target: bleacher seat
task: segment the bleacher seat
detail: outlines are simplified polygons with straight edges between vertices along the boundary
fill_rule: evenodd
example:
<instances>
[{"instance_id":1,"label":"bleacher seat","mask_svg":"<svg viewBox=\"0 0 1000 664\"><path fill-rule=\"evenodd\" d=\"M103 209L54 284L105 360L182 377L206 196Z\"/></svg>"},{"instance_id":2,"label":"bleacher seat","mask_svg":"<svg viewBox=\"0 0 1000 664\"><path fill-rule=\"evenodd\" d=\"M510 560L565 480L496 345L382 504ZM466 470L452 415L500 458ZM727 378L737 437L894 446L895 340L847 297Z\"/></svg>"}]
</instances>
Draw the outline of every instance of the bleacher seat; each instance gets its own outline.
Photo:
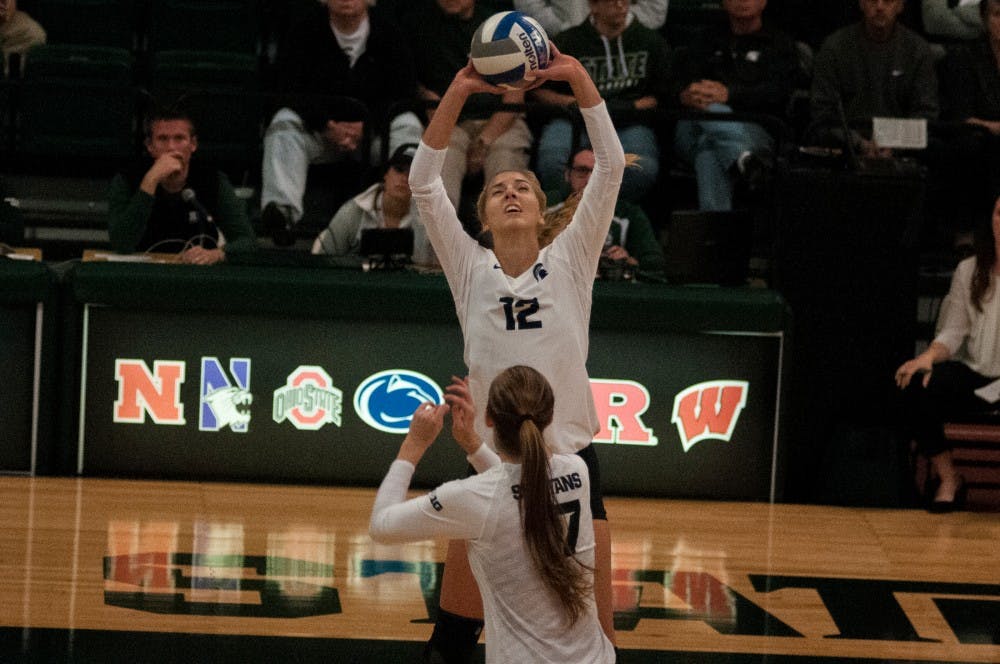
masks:
<instances>
[{"instance_id":1,"label":"bleacher seat","mask_svg":"<svg viewBox=\"0 0 1000 664\"><path fill-rule=\"evenodd\" d=\"M260 34L259 8L257 0L153 0L149 5L145 27L146 49L150 54L166 50L210 50L252 54L257 54L259 50Z\"/></svg>"},{"instance_id":2,"label":"bleacher seat","mask_svg":"<svg viewBox=\"0 0 1000 664\"><path fill-rule=\"evenodd\" d=\"M15 94L14 153L19 162L28 169L59 170L79 168L92 174L95 167L108 171L133 155L136 144L136 104L134 84L134 57L128 50L116 47L60 44L34 46L27 54L22 78Z\"/></svg>"},{"instance_id":3,"label":"bleacher seat","mask_svg":"<svg viewBox=\"0 0 1000 664\"><path fill-rule=\"evenodd\" d=\"M720 0L670 0L667 19L661 31L672 48L681 48L690 45L706 27L717 24L725 24L727 16Z\"/></svg>"},{"instance_id":4,"label":"bleacher seat","mask_svg":"<svg viewBox=\"0 0 1000 664\"><path fill-rule=\"evenodd\" d=\"M48 44L77 44L118 47L135 52L138 47L137 27L139 18L139 6L136 0L37 0L37 15L32 14L45 27Z\"/></svg>"},{"instance_id":5,"label":"bleacher seat","mask_svg":"<svg viewBox=\"0 0 1000 664\"><path fill-rule=\"evenodd\" d=\"M188 112L197 126L200 154L216 163L239 182L248 171L256 173L260 167L263 119L257 58L248 53L208 51L171 50L152 53L150 61L149 88L158 104L177 104Z\"/></svg>"},{"instance_id":6,"label":"bleacher seat","mask_svg":"<svg viewBox=\"0 0 1000 664\"><path fill-rule=\"evenodd\" d=\"M981 421L949 422L945 424L945 436L952 446L953 463L968 484L967 508L976 511L1000 511L1000 420L996 412L984 417ZM926 459L914 452L912 460L915 483L919 491L924 491L931 480L931 469Z\"/></svg>"}]
</instances>

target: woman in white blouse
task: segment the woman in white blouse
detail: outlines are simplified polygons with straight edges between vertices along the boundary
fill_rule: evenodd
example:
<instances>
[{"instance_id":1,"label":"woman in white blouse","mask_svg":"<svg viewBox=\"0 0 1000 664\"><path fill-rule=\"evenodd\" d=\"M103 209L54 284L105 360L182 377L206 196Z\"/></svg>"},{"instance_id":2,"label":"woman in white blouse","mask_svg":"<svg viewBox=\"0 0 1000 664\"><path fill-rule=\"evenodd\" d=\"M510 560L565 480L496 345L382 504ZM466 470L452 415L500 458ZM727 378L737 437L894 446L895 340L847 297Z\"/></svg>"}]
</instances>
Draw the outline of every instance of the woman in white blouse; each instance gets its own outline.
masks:
<instances>
[{"instance_id":1,"label":"woman in white blouse","mask_svg":"<svg viewBox=\"0 0 1000 664\"><path fill-rule=\"evenodd\" d=\"M949 292L943 301L937 327L937 335L925 351L900 366L895 375L896 384L908 395L907 424L920 452L928 458L936 480L936 486L928 507L933 512L946 512L963 507L966 490L965 482L953 465L951 449L944 436L943 423L950 419L991 411L999 405L977 395L976 391L1000 378L1000 297L996 292L1000 266L997 261L1000 238L1000 197L994 205L990 224L984 224L977 230L975 255L960 262L953 275ZM923 375L917 380L912 380L918 373Z\"/></svg>"}]
</instances>

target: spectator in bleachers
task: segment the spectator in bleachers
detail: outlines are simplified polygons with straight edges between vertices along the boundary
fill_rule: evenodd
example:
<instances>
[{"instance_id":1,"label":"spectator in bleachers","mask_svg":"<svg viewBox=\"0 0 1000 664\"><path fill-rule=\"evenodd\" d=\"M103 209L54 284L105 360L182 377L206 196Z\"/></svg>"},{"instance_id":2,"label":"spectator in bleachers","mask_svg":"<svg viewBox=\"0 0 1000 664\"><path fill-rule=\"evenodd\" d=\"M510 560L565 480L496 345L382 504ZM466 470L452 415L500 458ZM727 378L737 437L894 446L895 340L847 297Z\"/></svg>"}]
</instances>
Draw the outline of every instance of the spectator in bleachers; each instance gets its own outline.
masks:
<instances>
[{"instance_id":1,"label":"spectator in bleachers","mask_svg":"<svg viewBox=\"0 0 1000 664\"><path fill-rule=\"evenodd\" d=\"M314 242L311 253L338 256L358 256L361 245L362 230L374 228L412 228L414 233L414 241L412 259L416 265L432 265L437 261L412 197L408 179L410 166L417 144L405 144L396 149L382 169L382 177L374 184L343 204Z\"/></svg>"},{"instance_id":2,"label":"spectator in bleachers","mask_svg":"<svg viewBox=\"0 0 1000 664\"><path fill-rule=\"evenodd\" d=\"M666 261L662 246L648 217L640 206L619 198L601 257L601 265L617 267L616 272L622 272L624 268L631 272L638 270L647 273L663 272ZM575 150L566 168L564 176L569 190L569 196L564 198L562 191L547 193L547 200L555 203L549 206L545 213L546 224L541 233L540 244L545 247L568 224L585 186L589 181L595 165L594 151L588 147Z\"/></svg>"},{"instance_id":3,"label":"spectator in bleachers","mask_svg":"<svg viewBox=\"0 0 1000 664\"><path fill-rule=\"evenodd\" d=\"M657 180L660 168L659 138L652 123L651 114L653 110L671 105L670 51L665 39L656 31L638 22L627 0L589 0L590 16L580 24L561 33L557 42L559 50L578 59L585 67L606 101L625 152L638 155L637 168L627 169L621 190L622 198L639 203ZM562 185L564 168L573 150L573 124L569 119L557 118L544 125L537 146L537 174L545 190L557 189ZM570 110L574 109L574 99L566 85L552 82L532 92L536 101Z\"/></svg>"},{"instance_id":4,"label":"spectator in bleachers","mask_svg":"<svg viewBox=\"0 0 1000 664\"><path fill-rule=\"evenodd\" d=\"M8 74L9 64L13 54L21 58L32 46L46 43L46 33L42 26L24 11L18 10L17 5L17 0L0 0L0 50L3 54L4 75Z\"/></svg>"},{"instance_id":5,"label":"spectator in bleachers","mask_svg":"<svg viewBox=\"0 0 1000 664\"><path fill-rule=\"evenodd\" d=\"M589 17L588 5L581 0L512 0L515 9L531 16L540 22L550 38L555 36L567 29L578 25ZM633 0L631 7L633 14L642 25L658 31L665 24L669 0Z\"/></svg>"},{"instance_id":6,"label":"spectator in bleachers","mask_svg":"<svg viewBox=\"0 0 1000 664\"><path fill-rule=\"evenodd\" d=\"M995 410L997 403L975 392L996 381L1000 374L1000 302L997 255L1000 242L1000 197L994 203L990 220L977 226L974 255L961 261L953 274L950 289L941 306L935 338L925 351L900 366L895 375L896 384L904 391L905 405L903 426L906 432L916 443L918 451L928 458L935 479L928 496L928 507L933 512L947 512L963 506L965 492L965 481L953 465L950 445L944 435L944 423Z\"/></svg>"},{"instance_id":7,"label":"spectator in bleachers","mask_svg":"<svg viewBox=\"0 0 1000 664\"><path fill-rule=\"evenodd\" d=\"M981 22L985 29L977 39L952 46L942 65L941 90L942 118L959 123L949 142L952 155L952 188L948 199L951 205L971 205L973 211L988 203L996 192L1000 190L1000 0L978 0L977 10L981 15Z\"/></svg>"},{"instance_id":8,"label":"spectator in bleachers","mask_svg":"<svg viewBox=\"0 0 1000 664\"><path fill-rule=\"evenodd\" d=\"M737 112L767 114L780 121L785 119L794 86L805 77L799 66L799 55L791 36L764 23L763 13L768 0L722 0L729 25L710 29L690 46L677 52L673 77L680 87L679 100L682 107L696 111L723 114ZM693 166L697 181L699 208L705 210L729 210L733 208L733 188L740 179L751 191L762 187L773 165L775 138L761 125L748 122L702 120L680 120L676 126L675 149L681 159Z\"/></svg>"},{"instance_id":9,"label":"spectator in bleachers","mask_svg":"<svg viewBox=\"0 0 1000 664\"><path fill-rule=\"evenodd\" d=\"M983 28L983 23L978 5L980 0L921 0L922 21L925 33L928 37L949 40L974 40L981 35Z\"/></svg>"},{"instance_id":10,"label":"spectator in bleachers","mask_svg":"<svg viewBox=\"0 0 1000 664\"><path fill-rule=\"evenodd\" d=\"M247 216L245 204L237 198L231 182L223 172L213 169L193 158L198 146L196 130L190 116L178 110L156 110L144 122L146 159L114 177L109 188L109 235L112 250L122 253L145 251L168 253L180 252L182 262L206 265L224 261L227 255L256 250L256 238Z\"/></svg>"},{"instance_id":11,"label":"spectator in bleachers","mask_svg":"<svg viewBox=\"0 0 1000 664\"><path fill-rule=\"evenodd\" d=\"M304 215L303 199L310 165L345 160L356 161L359 170L382 160L363 151L365 133L373 139L373 150L380 155L383 148L389 153L400 145L419 141L424 126L417 114L402 107L416 96L416 80L412 57L399 28L376 12L369 10L366 0L325 0L292 25L279 46L276 79L286 105L275 113L265 134L261 202L263 224L279 246L294 243L292 228ZM388 146L379 144L381 136L388 136Z\"/></svg>"},{"instance_id":12,"label":"spectator in bleachers","mask_svg":"<svg viewBox=\"0 0 1000 664\"><path fill-rule=\"evenodd\" d=\"M816 144L843 145L849 139L859 155L869 158L890 158L893 152L874 144L871 135L871 119L876 116L935 120L939 115L938 87L934 60L929 43L914 31L900 24L898 20L904 9L904 0L858 0L863 16L861 21L838 30L825 40L815 58L811 94L811 123L806 139ZM845 122L851 133L846 137L842 128Z\"/></svg>"},{"instance_id":13,"label":"spectator in bleachers","mask_svg":"<svg viewBox=\"0 0 1000 664\"><path fill-rule=\"evenodd\" d=\"M499 172L527 169L533 137L522 113L502 109L501 104L522 104L525 92L513 89L499 98L489 94L474 95L464 107L458 123L452 133L442 173L443 184L450 200L463 217L463 182L467 176L483 176L487 181ZM408 15L406 35L409 39L416 63L420 97L428 104L436 104L448 88L457 72L467 64L472 36L481 23L492 14L492 9L474 0L436 0L431 8Z\"/></svg>"}]
</instances>

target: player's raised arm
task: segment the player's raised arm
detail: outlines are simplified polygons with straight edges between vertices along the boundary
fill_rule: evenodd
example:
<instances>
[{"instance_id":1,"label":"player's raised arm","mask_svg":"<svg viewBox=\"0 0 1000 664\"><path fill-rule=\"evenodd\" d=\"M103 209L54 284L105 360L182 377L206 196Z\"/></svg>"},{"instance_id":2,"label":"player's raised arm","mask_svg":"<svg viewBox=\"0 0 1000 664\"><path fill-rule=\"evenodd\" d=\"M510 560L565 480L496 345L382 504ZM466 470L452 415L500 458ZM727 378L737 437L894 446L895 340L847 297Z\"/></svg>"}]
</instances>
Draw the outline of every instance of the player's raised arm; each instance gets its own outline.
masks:
<instances>
[{"instance_id":1,"label":"player's raised arm","mask_svg":"<svg viewBox=\"0 0 1000 664\"><path fill-rule=\"evenodd\" d=\"M487 83L476 71L469 62L464 67L459 70L440 101L423 135L423 142L433 149L440 150L447 148L451 134L456 125L461 112L469 96L478 93L504 94L506 89Z\"/></svg>"},{"instance_id":2,"label":"player's raised arm","mask_svg":"<svg viewBox=\"0 0 1000 664\"><path fill-rule=\"evenodd\" d=\"M552 57L547 67L534 73L538 85L547 80L564 81L570 85L579 108L590 108L598 105L604 100L587 71L576 58L561 53L554 43L550 43Z\"/></svg>"}]
</instances>

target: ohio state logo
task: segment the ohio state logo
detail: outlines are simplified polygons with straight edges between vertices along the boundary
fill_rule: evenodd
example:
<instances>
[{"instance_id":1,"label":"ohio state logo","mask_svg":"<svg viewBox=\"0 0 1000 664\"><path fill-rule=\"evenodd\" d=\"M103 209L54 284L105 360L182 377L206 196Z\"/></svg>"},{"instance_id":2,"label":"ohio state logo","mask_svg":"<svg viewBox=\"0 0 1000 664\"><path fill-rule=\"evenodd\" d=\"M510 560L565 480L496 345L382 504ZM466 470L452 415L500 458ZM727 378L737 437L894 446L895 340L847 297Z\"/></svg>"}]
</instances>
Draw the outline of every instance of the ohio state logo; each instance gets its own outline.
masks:
<instances>
[{"instance_id":1,"label":"ohio state logo","mask_svg":"<svg viewBox=\"0 0 1000 664\"><path fill-rule=\"evenodd\" d=\"M274 422L281 423L287 420L300 430L318 430L330 422L339 427L342 421L342 391L334 386L331 377L319 366L304 365L299 367L288 376L286 385L274 391L272 415Z\"/></svg>"},{"instance_id":2,"label":"ohio state logo","mask_svg":"<svg viewBox=\"0 0 1000 664\"><path fill-rule=\"evenodd\" d=\"M747 381L719 380L699 383L689 387L677 394L674 400L673 411L671 421L677 425L683 448L685 452L701 441L710 438L730 441L741 411L745 407L749 385Z\"/></svg>"}]
</instances>

